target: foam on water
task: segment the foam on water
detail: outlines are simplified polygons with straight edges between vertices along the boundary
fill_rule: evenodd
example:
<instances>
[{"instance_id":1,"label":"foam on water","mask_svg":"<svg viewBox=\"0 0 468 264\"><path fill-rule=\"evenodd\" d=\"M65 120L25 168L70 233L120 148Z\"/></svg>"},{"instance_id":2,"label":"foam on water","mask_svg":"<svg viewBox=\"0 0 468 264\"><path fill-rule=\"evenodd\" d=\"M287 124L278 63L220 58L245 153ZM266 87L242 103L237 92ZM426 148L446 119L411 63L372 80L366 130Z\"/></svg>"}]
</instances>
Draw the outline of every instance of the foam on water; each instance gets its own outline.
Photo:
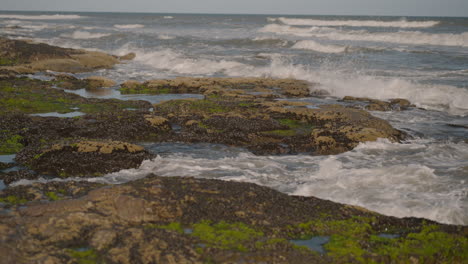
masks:
<instances>
[{"instance_id":1,"label":"foam on water","mask_svg":"<svg viewBox=\"0 0 468 264\"><path fill-rule=\"evenodd\" d=\"M324 45L312 40L301 40L303 41L299 41L291 47L294 49L302 49L311 50L324 53L341 53L346 51L348 47L344 46L332 45Z\"/></svg>"},{"instance_id":2,"label":"foam on water","mask_svg":"<svg viewBox=\"0 0 468 264\"><path fill-rule=\"evenodd\" d=\"M131 29L142 28L145 26L141 24L117 24L113 26L116 28L123 29Z\"/></svg>"},{"instance_id":3,"label":"foam on water","mask_svg":"<svg viewBox=\"0 0 468 264\"><path fill-rule=\"evenodd\" d=\"M106 33L93 33L85 31L74 31L73 33L69 34L62 34L61 36L63 37L75 39L95 39L109 36L112 34Z\"/></svg>"},{"instance_id":4,"label":"foam on water","mask_svg":"<svg viewBox=\"0 0 468 264\"><path fill-rule=\"evenodd\" d=\"M468 185L466 181L468 162L468 144L440 143L426 140L409 142L405 144L390 143L387 139L361 144L352 151L333 156L310 156L304 155L282 156L257 156L243 150L216 145L202 144L189 145L165 143L146 146L152 151L159 154L155 159L144 161L138 169L124 170L101 177L80 180L114 184L126 182L142 178L151 173L162 176L190 176L249 182L271 187L280 191L296 195L314 196L332 201L361 206L384 214L402 217L410 216L427 218L441 222L455 224L468 224ZM13 185L30 184L35 181L21 180Z\"/></svg>"},{"instance_id":5,"label":"foam on water","mask_svg":"<svg viewBox=\"0 0 468 264\"><path fill-rule=\"evenodd\" d=\"M200 75L211 75L222 73L228 76L239 76L287 78L301 79L320 84L320 88L325 90L335 97L353 96L380 99L405 98L420 107L428 109L448 112L452 114L464 116L468 114L468 90L448 85L424 84L396 77L380 77L356 73L347 73L328 67L313 69L304 65L294 64L280 56L271 56L271 63L267 66L254 66L234 61L199 58L191 58L181 53L168 49L151 52L137 51L136 61L146 64L158 69L163 69L175 74Z\"/></svg>"},{"instance_id":6,"label":"foam on water","mask_svg":"<svg viewBox=\"0 0 468 264\"><path fill-rule=\"evenodd\" d=\"M22 15L4 14L0 14L0 19L5 18L10 19L31 20L58 20L77 19L86 18L85 16L75 15L63 15L59 14L49 15Z\"/></svg>"},{"instance_id":7,"label":"foam on water","mask_svg":"<svg viewBox=\"0 0 468 264\"><path fill-rule=\"evenodd\" d=\"M286 25L270 24L261 28L259 32L280 34L281 35L290 35L302 37L317 37L335 40L378 42L417 45L429 45L452 46L468 47L468 32L458 34L444 33L428 33L417 31L409 31L387 32L383 33L377 32L371 32L364 30L352 30L352 31L336 29L325 27L295 27Z\"/></svg>"},{"instance_id":8,"label":"foam on water","mask_svg":"<svg viewBox=\"0 0 468 264\"><path fill-rule=\"evenodd\" d=\"M273 22L277 21L287 25L312 26L334 26L357 27L386 27L409 28L426 28L433 27L439 24L439 21L407 21L406 19L402 19L394 21L367 20L330 20L308 19L290 18L281 17L277 18L271 18L267 21Z\"/></svg>"}]
</instances>

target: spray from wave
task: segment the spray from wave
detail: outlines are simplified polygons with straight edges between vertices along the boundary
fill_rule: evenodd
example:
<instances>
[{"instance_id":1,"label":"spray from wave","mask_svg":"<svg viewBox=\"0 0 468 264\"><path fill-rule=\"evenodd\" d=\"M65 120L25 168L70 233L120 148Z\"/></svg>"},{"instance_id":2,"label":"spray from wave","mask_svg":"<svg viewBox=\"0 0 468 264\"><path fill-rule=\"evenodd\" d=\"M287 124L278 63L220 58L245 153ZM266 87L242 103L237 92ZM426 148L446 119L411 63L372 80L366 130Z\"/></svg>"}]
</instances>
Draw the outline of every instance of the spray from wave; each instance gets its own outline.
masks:
<instances>
[{"instance_id":1,"label":"spray from wave","mask_svg":"<svg viewBox=\"0 0 468 264\"><path fill-rule=\"evenodd\" d=\"M468 32L457 34L445 33L433 34L416 31L404 31L380 33L372 33L364 30L346 31L332 28L322 27L310 27L306 28L302 27L296 27L274 24L269 24L260 29L259 32L268 33L273 33L283 35L289 35L303 37L315 37L343 41L358 41L377 42L403 44L416 45L428 45L451 46L468 47Z\"/></svg>"},{"instance_id":2,"label":"spray from wave","mask_svg":"<svg viewBox=\"0 0 468 264\"><path fill-rule=\"evenodd\" d=\"M338 65L323 66L318 69L313 69L305 65L295 64L282 56L272 56L270 65L264 66L255 66L231 60L218 60L211 58L192 58L170 49L147 52L137 49L137 61L160 70L165 70L177 75L183 74L190 75L212 75L221 74L234 77L244 77L248 76L256 77L291 78L305 80L320 84L320 88L326 90L333 96L340 98L346 96L368 97L379 99L405 98L420 107L432 110L443 111L463 116L468 114L468 90L447 85L423 84L396 77L379 77L362 74L356 72L348 73L341 71Z\"/></svg>"},{"instance_id":3,"label":"spray from wave","mask_svg":"<svg viewBox=\"0 0 468 264\"><path fill-rule=\"evenodd\" d=\"M145 26L141 24L123 24L121 25L117 24L113 26L116 28L121 29L131 29L142 28Z\"/></svg>"},{"instance_id":4,"label":"spray from wave","mask_svg":"<svg viewBox=\"0 0 468 264\"><path fill-rule=\"evenodd\" d=\"M109 36L112 34L104 33L93 33L85 31L74 31L73 33L69 34L62 34L61 37L63 37L75 39L95 39Z\"/></svg>"},{"instance_id":5,"label":"spray from wave","mask_svg":"<svg viewBox=\"0 0 468 264\"><path fill-rule=\"evenodd\" d=\"M286 25L305 26L336 26L359 27L386 27L409 28L426 28L433 27L439 24L439 21L408 21L404 19L393 21L366 20L329 20L307 19L289 18L282 17L278 18L271 18L267 20L273 22L277 21L282 23Z\"/></svg>"},{"instance_id":6,"label":"spray from wave","mask_svg":"<svg viewBox=\"0 0 468 264\"><path fill-rule=\"evenodd\" d=\"M294 49L302 49L311 50L323 53L340 53L348 51L346 46L330 45L326 45L310 40L301 40L303 41L299 41L291 47Z\"/></svg>"}]
</instances>

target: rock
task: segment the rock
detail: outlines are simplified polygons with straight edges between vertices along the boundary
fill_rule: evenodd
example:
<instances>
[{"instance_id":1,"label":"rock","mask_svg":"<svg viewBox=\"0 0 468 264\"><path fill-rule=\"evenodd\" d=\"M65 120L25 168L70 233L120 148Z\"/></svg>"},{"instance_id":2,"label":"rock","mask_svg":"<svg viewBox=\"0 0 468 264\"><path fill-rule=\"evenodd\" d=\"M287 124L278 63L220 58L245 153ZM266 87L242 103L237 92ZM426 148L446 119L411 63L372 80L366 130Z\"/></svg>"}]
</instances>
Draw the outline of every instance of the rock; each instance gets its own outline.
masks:
<instances>
[{"instance_id":1,"label":"rock","mask_svg":"<svg viewBox=\"0 0 468 264\"><path fill-rule=\"evenodd\" d=\"M107 87L111 87L116 85L116 82L107 78L99 76L90 76L92 77L88 77L84 80L86 80L88 84L88 87L92 89L96 88Z\"/></svg>"},{"instance_id":2,"label":"rock","mask_svg":"<svg viewBox=\"0 0 468 264\"><path fill-rule=\"evenodd\" d=\"M395 99L391 99L388 101L389 102L380 100L362 97L358 97L346 96L342 99L342 101L349 102L363 102L368 104L366 106L365 104L365 109L372 111L398 111L405 110L409 108L414 106L408 100L399 98Z\"/></svg>"},{"instance_id":3,"label":"rock","mask_svg":"<svg viewBox=\"0 0 468 264\"><path fill-rule=\"evenodd\" d=\"M119 57L120 60L133 60L136 56L136 54L132 52L130 53L129 53L125 55Z\"/></svg>"},{"instance_id":4,"label":"rock","mask_svg":"<svg viewBox=\"0 0 468 264\"><path fill-rule=\"evenodd\" d=\"M135 168L139 166L143 160L151 158L153 156L145 151L143 147L125 142L115 141L74 141L67 143L62 143L54 144L48 148L40 150L38 154L29 159L24 156L20 159L27 164L37 172L45 174L58 176L63 178L72 176L89 177L94 177L97 175L114 172L124 169Z\"/></svg>"},{"instance_id":5,"label":"rock","mask_svg":"<svg viewBox=\"0 0 468 264\"><path fill-rule=\"evenodd\" d=\"M269 92L273 91L276 93L280 93L285 96L296 97L302 97L310 95L309 87L314 85L305 81L290 79L252 78L199 78L179 77L181 78L170 79L152 80L142 83L133 82L133 81L122 84L121 88L121 92L126 93L148 93L152 94L169 93L202 93L206 95L219 93L228 94L238 98L241 93L245 96L245 92L255 93L268 91Z\"/></svg>"},{"instance_id":6,"label":"rock","mask_svg":"<svg viewBox=\"0 0 468 264\"><path fill-rule=\"evenodd\" d=\"M53 71L75 73L92 71L98 69L111 68L120 61L110 55L100 52L71 49L57 47L41 43L37 43L20 40L13 40L5 38L0 38L0 58L4 63L0 66L0 70L4 69L14 71L20 73L31 73L48 70Z\"/></svg>"},{"instance_id":7,"label":"rock","mask_svg":"<svg viewBox=\"0 0 468 264\"><path fill-rule=\"evenodd\" d=\"M429 257L434 261L445 260L452 261L459 259L468 242L462 234L468 231L466 226L454 226L439 224L425 219L409 218L400 219L382 215L360 208L311 197L292 196L250 183L176 177L160 177L149 175L143 179L123 184L91 188L84 194L71 195L69 185L75 186L77 182L65 182L13 187L9 196L18 188L17 193L26 193L33 189L51 192L48 185L53 185L64 190L63 199L47 202L20 202L21 206L14 206L0 218L0 251L2 255L0 262L20 263L24 260L35 263L47 259L64 263L101 263L205 263L209 260L214 263L318 263L338 263L346 257L346 263L357 262L356 256L345 248L335 249L331 246L324 255L294 246L289 240L317 234L355 243L353 249L364 253L358 257L370 262L377 262L383 259L392 259L406 262L413 257L420 259ZM379 250L380 244L370 238L389 231L401 237L387 246L400 254L393 256ZM433 248L431 242L440 245L428 253L416 250L420 248ZM422 231L429 224L433 233ZM415 233L408 241L405 236ZM429 239L434 233L438 240ZM0 199L6 195L0 191ZM428 239L418 239L428 235ZM451 252L446 255L439 252Z\"/></svg>"}]
</instances>

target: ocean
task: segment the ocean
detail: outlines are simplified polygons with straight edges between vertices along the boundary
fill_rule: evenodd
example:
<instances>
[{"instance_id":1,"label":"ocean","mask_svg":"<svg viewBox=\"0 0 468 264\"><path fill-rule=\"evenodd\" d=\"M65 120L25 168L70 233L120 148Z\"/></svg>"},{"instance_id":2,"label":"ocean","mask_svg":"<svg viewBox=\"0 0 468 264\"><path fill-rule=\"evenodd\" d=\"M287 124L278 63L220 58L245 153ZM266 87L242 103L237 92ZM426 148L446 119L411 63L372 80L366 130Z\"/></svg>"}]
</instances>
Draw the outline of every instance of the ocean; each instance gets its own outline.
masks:
<instances>
[{"instance_id":1,"label":"ocean","mask_svg":"<svg viewBox=\"0 0 468 264\"><path fill-rule=\"evenodd\" d=\"M320 16L111 13L4 12L0 12L0 35L12 38L29 39L63 47L90 49L120 55L135 52L137 56L133 61L118 65L112 69L75 75L81 77L100 75L122 82L131 79L142 81L159 78L172 78L180 76L223 77L242 77L246 76L301 79L314 83L313 89L324 91L329 95L323 98L301 98L297 100L335 104L345 95L380 99L403 98L410 100L416 107L400 112L370 112L410 135L403 143L395 143L385 140L363 143L351 151L339 155L321 156L298 155L256 156L244 149L212 144L144 143L145 147L158 155L156 159L144 161L141 167L86 180L111 183L120 183L140 178L151 172L164 176L191 176L251 182L267 186L292 195L306 195L364 207L387 215L423 217L445 223L468 225L468 18L426 17ZM175 95L163 97L139 95L124 96L115 87L107 93L94 94L83 90L75 92L83 96L103 98L140 99L156 102L179 97ZM23 180L15 184L27 184L32 181ZM31 77L47 78L39 74Z\"/></svg>"}]
</instances>

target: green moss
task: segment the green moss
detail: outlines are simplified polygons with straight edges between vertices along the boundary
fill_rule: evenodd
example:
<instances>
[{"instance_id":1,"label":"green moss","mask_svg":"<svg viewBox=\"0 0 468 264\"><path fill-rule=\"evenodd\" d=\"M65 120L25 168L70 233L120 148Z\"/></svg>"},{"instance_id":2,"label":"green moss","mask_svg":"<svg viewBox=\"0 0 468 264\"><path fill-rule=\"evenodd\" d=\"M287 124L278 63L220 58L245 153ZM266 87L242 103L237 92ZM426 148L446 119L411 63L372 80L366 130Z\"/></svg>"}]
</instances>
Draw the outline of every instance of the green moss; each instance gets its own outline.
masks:
<instances>
[{"instance_id":1,"label":"green moss","mask_svg":"<svg viewBox=\"0 0 468 264\"><path fill-rule=\"evenodd\" d=\"M162 229L176 232L182 234L184 233L184 230L181 224L177 222L172 222L166 225L161 225L149 224L145 226L145 228L154 229Z\"/></svg>"},{"instance_id":2,"label":"green moss","mask_svg":"<svg viewBox=\"0 0 468 264\"><path fill-rule=\"evenodd\" d=\"M290 226L291 234L295 234L302 239L309 239L315 235L330 236L330 241L324 245L327 255L333 258L335 262L348 263L358 262L359 263L373 263L376 256L380 260L387 260L384 262L405 263L409 263L411 258L416 258L421 263L460 263L464 260L468 259L468 238L454 234L450 234L438 231L436 226L423 226L419 233L409 233L406 237L394 238L389 238L379 237L376 231L372 228L371 223L377 221L373 218L359 217L354 217L346 220L328 220L320 219L298 224L294 226Z\"/></svg>"},{"instance_id":3,"label":"green moss","mask_svg":"<svg viewBox=\"0 0 468 264\"><path fill-rule=\"evenodd\" d=\"M97 253L92 249L83 250L77 249L69 249L68 252L71 257L75 259L78 264L94 264L103 263L105 262L101 261Z\"/></svg>"},{"instance_id":4,"label":"green moss","mask_svg":"<svg viewBox=\"0 0 468 264\"><path fill-rule=\"evenodd\" d=\"M203 221L193 225L193 231L192 235L199 238L204 243L208 246L211 247L223 249L234 250L245 252L247 249L246 243L250 243L255 242L258 238L263 236L263 233L255 230L242 223L227 223L223 221L215 224L209 221Z\"/></svg>"},{"instance_id":5,"label":"green moss","mask_svg":"<svg viewBox=\"0 0 468 264\"><path fill-rule=\"evenodd\" d=\"M11 66L17 64L17 60L13 59L5 58L4 57L0 57L0 66Z\"/></svg>"},{"instance_id":6,"label":"green moss","mask_svg":"<svg viewBox=\"0 0 468 264\"><path fill-rule=\"evenodd\" d=\"M23 198L20 198L16 196L12 195L11 195L4 198L0 198L0 202L12 205L23 204L27 202L27 200Z\"/></svg>"},{"instance_id":7,"label":"green moss","mask_svg":"<svg viewBox=\"0 0 468 264\"><path fill-rule=\"evenodd\" d=\"M23 148L23 144L21 142L23 139L23 137L19 135L13 134L12 135L9 131L3 130L1 131L0 132L0 155L4 155L13 154L18 152Z\"/></svg>"},{"instance_id":8,"label":"green moss","mask_svg":"<svg viewBox=\"0 0 468 264\"><path fill-rule=\"evenodd\" d=\"M49 198L49 200L53 201L57 201L61 199L55 192L48 192L44 194Z\"/></svg>"},{"instance_id":9,"label":"green moss","mask_svg":"<svg viewBox=\"0 0 468 264\"><path fill-rule=\"evenodd\" d=\"M120 88L120 92L123 94L168 94L172 92L172 90L170 88L161 86L162 87L149 87L142 85L132 88L128 88L124 87Z\"/></svg>"},{"instance_id":10,"label":"green moss","mask_svg":"<svg viewBox=\"0 0 468 264\"><path fill-rule=\"evenodd\" d=\"M265 131L261 132L262 134L272 136L289 137L297 135L295 130L272 130L270 131Z\"/></svg>"}]
</instances>

